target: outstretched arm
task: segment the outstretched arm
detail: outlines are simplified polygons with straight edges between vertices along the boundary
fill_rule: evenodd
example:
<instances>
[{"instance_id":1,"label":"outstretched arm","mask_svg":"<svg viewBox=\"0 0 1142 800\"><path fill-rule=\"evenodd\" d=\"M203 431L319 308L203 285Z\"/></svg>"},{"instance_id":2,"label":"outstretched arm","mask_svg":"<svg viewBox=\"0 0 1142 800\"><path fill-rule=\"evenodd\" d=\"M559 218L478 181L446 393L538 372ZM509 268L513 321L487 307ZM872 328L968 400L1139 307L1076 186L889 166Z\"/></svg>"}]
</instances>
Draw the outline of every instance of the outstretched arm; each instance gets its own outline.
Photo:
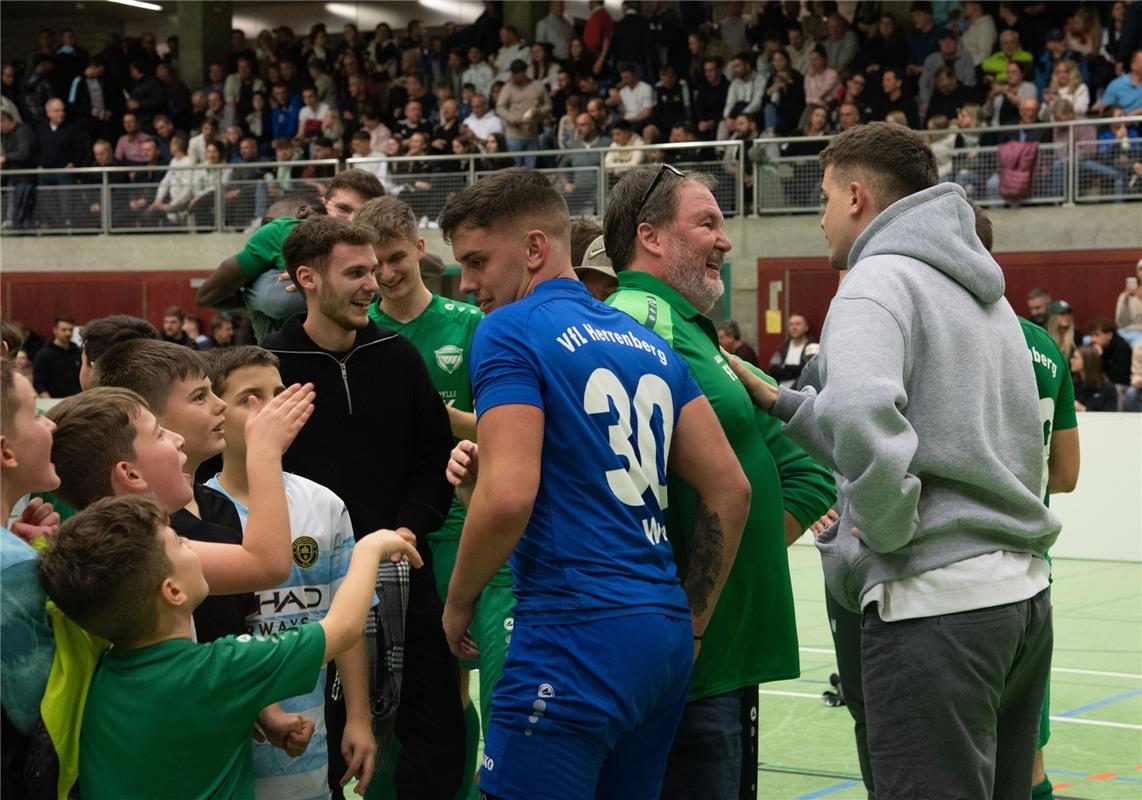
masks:
<instances>
[{"instance_id":1,"label":"outstretched arm","mask_svg":"<svg viewBox=\"0 0 1142 800\"><path fill-rule=\"evenodd\" d=\"M247 284L248 280L240 268L235 257L229 257L219 264L212 275L207 278L199 288L196 294L196 301L198 305L211 308L234 307L228 301L241 289Z\"/></svg>"}]
</instances>

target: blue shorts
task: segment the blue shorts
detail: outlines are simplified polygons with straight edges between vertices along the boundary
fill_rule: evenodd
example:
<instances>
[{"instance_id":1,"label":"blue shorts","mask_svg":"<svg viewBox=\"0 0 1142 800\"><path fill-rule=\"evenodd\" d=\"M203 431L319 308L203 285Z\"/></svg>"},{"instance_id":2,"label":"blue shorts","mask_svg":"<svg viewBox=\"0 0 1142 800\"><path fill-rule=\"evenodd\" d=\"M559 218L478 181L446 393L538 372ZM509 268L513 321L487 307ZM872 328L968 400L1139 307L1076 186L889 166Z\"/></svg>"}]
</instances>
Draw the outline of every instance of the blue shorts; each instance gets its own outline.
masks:
<instances>
[{"instance_id":1,"label":"blue shorts","mask_svg":"<svg viewBox=\"0 0 1142 800\"><path fill-rule=\"evenodd\" d=\"M691 621L654 612L558 625L534 625L516 622L504 671L493 696L479 784L482 793L505 800L586 800L597 797L630 800L658 798L670 748L682 714L691 675L693 649Z\"/></svg>"}]
</instances>

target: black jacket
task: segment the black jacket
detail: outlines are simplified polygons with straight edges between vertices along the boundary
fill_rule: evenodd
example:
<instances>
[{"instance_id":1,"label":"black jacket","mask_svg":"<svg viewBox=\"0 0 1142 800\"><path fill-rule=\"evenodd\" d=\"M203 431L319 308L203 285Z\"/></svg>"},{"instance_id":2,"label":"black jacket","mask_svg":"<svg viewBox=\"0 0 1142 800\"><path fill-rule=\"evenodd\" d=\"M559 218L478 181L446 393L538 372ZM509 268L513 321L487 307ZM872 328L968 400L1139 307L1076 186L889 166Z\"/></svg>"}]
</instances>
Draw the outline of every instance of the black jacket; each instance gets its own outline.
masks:
<instances>
[{"instance_id":1,"label":"black jacket","mask_svg":"<svg viewBox=\"0 0 1142 800\"><path fill-rule=\"evenodd\" d=\"M67 120L53 131L47 120L40 122L37 131L37 139L40 153L39 166L46 168L66 168L69 164L78 167L84 165L87 159L86 138L78 126Z\"/></svg>"},{"instance_id":2,"label":"black jacket","mask_svg":"<svg viewBox=\"0 0 1142 800\"><path fill-rule=\"evenodd\" d=\"M53 398L63 398L78 394L81 390L79 375L81 363L81 349L72 342L66 351L50 341L36 354L33 365L33 385L37 394L46 393Z\"/></svg>"},{"instance_id":3,"label":"black jacket","mask_svg":"<svg viewBox=\"0 0 1142 800\"><path fill-rule=\"evenodd\" d=\"M1129 385L1131 377L1131 365L1132 351L1130 345L1116 332L1109 343L1103 350L1101 357L1101 369L1111 383L1122 385Z\"/></svg>"},{"instance_id":4,"label":"black jacket","mask_svg":"<svg viewBox=\"0 0 1142 800\"><path fill-rule=\"evenodd\" d=\"M313 382L316 389L315 411L285 455L283 468L324 485L344 499L358 538L379 528L407 527L414 532L426 567L412 572L411 588L435 591L426 536L440 528L451 504L452 489L444 475L453 443L447 412L418 351L408 340L371 322L358 331L355 345L347 353L330 353L313 342L303 328L304 317L297 315L263 341L262 346L279 356L283 384Z\"/></svg>"}]
</instances>

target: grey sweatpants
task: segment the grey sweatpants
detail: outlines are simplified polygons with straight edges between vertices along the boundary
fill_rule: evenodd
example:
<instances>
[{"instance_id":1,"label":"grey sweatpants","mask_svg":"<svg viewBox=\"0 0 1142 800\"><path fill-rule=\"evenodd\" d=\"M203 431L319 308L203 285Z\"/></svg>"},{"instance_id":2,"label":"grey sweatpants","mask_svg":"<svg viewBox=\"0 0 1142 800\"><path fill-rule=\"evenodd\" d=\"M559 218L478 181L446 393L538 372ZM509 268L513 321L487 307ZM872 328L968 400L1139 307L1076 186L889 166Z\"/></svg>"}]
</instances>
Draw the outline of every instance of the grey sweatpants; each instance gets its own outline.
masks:
<instances>
[{"instance_id":1,"label":"grey sweatpants","mask_svg":"<svg viewBox=\"0 0 1142 800\"><path fill-rule=\"evenodd\" d=\"M1030 797L1032 767L1053 642L1050 600L1046 589L1028 600L969 612L893 622L882 621L873 605L863 615L861 637L862 680L871 766L876 797L897 800L1005 800Z\"/></svg>"}]
</instances>

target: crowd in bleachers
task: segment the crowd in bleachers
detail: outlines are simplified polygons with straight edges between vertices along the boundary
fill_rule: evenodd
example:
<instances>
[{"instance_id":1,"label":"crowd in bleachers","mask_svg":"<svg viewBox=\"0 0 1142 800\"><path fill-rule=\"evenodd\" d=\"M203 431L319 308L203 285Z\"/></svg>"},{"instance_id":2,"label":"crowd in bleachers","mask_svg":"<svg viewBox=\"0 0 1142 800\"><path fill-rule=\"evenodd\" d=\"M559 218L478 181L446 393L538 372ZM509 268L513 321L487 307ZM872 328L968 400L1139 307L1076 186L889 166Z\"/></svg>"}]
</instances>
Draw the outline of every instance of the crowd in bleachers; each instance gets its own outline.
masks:
<instances>
[{"instance_id":1,"label":"crowd in bleachers","mask_svg":"<svg viewBox=\"0 0 1142 800\"><path fill-rule=\"evenodd\" d=\"M220 185L212 170L159 173L160 165L230 164L221 177L228 225L252 223L271 199L303 183L320 188L335 167L292 164L296 160L407 156L410 160L370 165L388 189L431 218L423 199L463 185L473 157L477 173L518 163L555 169L574 212L596 212L598 156L535 157L529 151L603 149L610 176L649 159L691 163L720 159L702 141L741 139L755 163L805 162L779 202L812 206L816 191L813 158L824 142L767 142L771 137L822 136L869 121L886 119L929 131L944 179L957 181L979 199L1017 199L1032 180L1023 160L1007 163L992 148L1010 141L1037 144L1052 155L1036 167L1043 194L1058 195L1068 172L1067 129L1046 127L975 133L962 130L1142 113L1142 3L861 2L847 19L834 2L624 3L617 19L601 2L590 2L588 19L570 20L558 1L530 32L503 23L501 3L487 2L474 24L430 29L416 19L397 32L383 21L368 35L349 23L336 33L319 24L300 37L286 25L256 33L232 30L229 56L199 76L182 74L176 35L161 46L149 32L136 39L112 36L103 49L90 55L71 30L41 32L34 52L3 65L3 167L54 169L90 165L139 167L114 179L142 186L139 191L116 190L126 205L115 213L150 223L201 221ZM1078 128L1076 154L1080 184L1106 195L1142 194L1142 151L1136 127L1108 124ZM28 205L35 186L72 186L78 177L61 173L9 178L6 227L29 225ZM99 198L87 198L55 213L97 215ZM692 149L637 149L665 142L696 142Z\"/></svg>"}]
</instances>

